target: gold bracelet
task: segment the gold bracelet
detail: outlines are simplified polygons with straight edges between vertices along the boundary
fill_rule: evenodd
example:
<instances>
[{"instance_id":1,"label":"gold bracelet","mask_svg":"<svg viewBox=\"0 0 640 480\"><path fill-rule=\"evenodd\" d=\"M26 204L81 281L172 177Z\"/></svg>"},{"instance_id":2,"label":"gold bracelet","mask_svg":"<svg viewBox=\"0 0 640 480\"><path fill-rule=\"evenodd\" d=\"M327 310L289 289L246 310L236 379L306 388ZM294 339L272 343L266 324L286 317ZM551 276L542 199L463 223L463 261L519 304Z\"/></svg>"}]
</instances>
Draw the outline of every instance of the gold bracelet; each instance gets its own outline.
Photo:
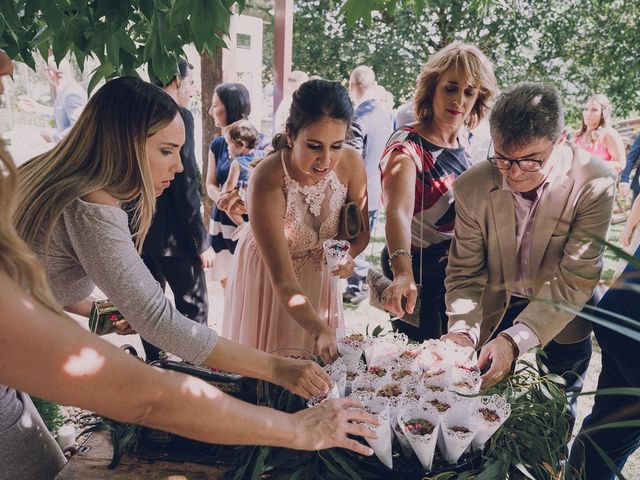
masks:
<instances>
[{"instance_id":1,"label":"gold bracelet","mask_svg":"<svg viewBox=\"0 0 640 480\"><path fill-rule=\"evenodd\" d=\"M390 256L388 262L390 269L393 270L392 261L397 257L401 255L407 255L411 261L412 255L410 251L406 249L402 248L399 248L394 251Z\"/></svg>"},{"instance_id":2,"label":"gold bracelet","mask_svg":"<svg viewBox=\"0 0 640 480\"><path fill-rule=\"evenodd\" d=\"M505 339L509 344L511 347L513 351L514 356L514 360L518 358L519 354L519 348L518 346L512 337L508 334L504 332L502 332L497 335L497 337L501 337Z\"/></svg>"}]
</instances>

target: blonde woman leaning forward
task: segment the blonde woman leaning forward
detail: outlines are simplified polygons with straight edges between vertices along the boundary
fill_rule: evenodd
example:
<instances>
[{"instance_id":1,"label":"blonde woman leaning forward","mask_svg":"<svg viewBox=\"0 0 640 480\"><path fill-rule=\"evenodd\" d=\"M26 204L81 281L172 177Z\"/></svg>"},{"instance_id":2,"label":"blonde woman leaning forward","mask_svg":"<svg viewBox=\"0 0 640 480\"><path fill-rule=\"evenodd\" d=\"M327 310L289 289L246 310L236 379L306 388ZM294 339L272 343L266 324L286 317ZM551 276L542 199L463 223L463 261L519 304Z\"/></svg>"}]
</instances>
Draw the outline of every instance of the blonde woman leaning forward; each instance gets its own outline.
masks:
<instances>
[{"instance_id":1,"label":"blonde woman leaning forward","mask_svg":"<svg viewBox=\"0 0 640 480\"><path fill-rule=\"evenodd\" d=\"M452 186L454 180L470 167L469 156L465 148L468 143L468 129L475 127L482 119L497 88L491 63L476 46L454 42L431 56L419 76L415 96L415 114L417 121L398 129L389 139L381 160L383 191L387 216L386 231L386 247L382 255L382 267L393 282L383 295L383 304L396 316L412 313L418 296L416 282L421 284L420 299L421 303L418 327L399 321L394 322L394 328L419 341L438 337L446 331L447 321L444 299L444 282L449 248L453 234L455 211ZM407 299L406 308L402 304L402 297Z\"/></svg>"},{"instance_id":2,"label":"blonde woman leaning forward","mask_svg":"<svg viewBox=\"0 0 640 480\"><path fill-rule=\"evenodd\" d=\"M52 290L60 296L69 295L60 283L70 284L81 293L93 280L116 299L125 301L124 312L137 330L153 332L153 337L174 347L193 361L202 356L205 364L273 381L307 397L328 389L327 377L311 362L280 359L230 342L179 316L150 286L149 273L137 265L141 261L126 232L127 218L121 216L115 199L129 200L140 194L142 209L136 213L142 233L149 224L144 206L153 207L153 192L158 193L165 179L161 165L175 165L183 134L172 135L171 128L181 131L176 105L160 90L137 79L125 78L112 81L95 94L73 130L54 150L26 164L19 187L23 235L33 242L43 234L34 234L31 222L42 222L44 235L52 240L37 243L56 253L56 262L70 261L62 253L77 259L77 264L69 267L76 277L58 281ZM11 193L14 187L15 170L7 155L2 153L4 175L0 179L0 292L0 307L5 314L0 318L0 383L64 404L74 404L123 421L140 423L206 441L230 444L265 444L312 450L340 445L369 455L371 450L347 438L347 434L372 435L368 429L349 421L376 421L349 401L333 402L320 409L289 415L240 402L197 379L148 367L87 332L63 314L46 283L44 271L11 226ZM0 387L0 478L51 479L63 462L27 396L8 387ZM59 227L67 231L84 225L83 212L76 212L72 222L68 222L69 207L78 202L93 210L92 231L83 232L90 239L97 234L103 239L100 246L85 251L87 240L78 236L66 240L60 236ZM204 352L194 354L187 341L197 342L199 336L206 336ZM40 181L52 188L38 188L40 182L34 183L34 164L48 172ZM53 219L51 230L43 219L34 220L32 210L46 208L45 219ZM113 137L116 126L136 149ZM82 158L83 138L90 138L84 164L72 157ZM107 166L110 151L115 153L124 164ZM109 267L118 273L119 283L101 272ZM126 301L126 296L148 302L141 308ZM112 174L111 181L93 178L102 170ZM31 195L34 190L46 195L46 206ZM77 188L89 190L81 201L72 191ZM186 340L171 338L190 331ZM57 265L47 258L49 273ZM35 204L25 210L25 200ZM81 309L83 302L75 302L76 309ZM154 158L158 149L163 159ZM114 251L110 257L101 251ZM58 161L65 154L67 163ZM144 232L136 240L143 241ZM113 264L105 263L105 255Z\"/></svg>"}]
</instances>

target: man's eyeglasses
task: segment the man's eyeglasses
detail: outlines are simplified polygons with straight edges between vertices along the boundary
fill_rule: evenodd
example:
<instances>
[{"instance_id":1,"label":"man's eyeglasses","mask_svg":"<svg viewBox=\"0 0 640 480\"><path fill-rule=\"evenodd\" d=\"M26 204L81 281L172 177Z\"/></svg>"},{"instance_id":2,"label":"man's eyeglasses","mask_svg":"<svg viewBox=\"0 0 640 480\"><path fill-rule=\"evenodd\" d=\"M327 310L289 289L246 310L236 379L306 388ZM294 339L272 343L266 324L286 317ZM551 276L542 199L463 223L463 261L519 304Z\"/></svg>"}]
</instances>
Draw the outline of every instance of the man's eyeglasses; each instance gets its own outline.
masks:
<instances>
[{"instance_id":1,"label":"man's eyeglasses","mask_svg":"<svg viewBox=\"0 0 640 480\"><path fill-rule=\"evenodd\" d=\"M488 153L487 160L497 168L501 170L510 170L515 163L522 171L529 172L535 172L540 171L545 160L524 158L526 159L510 159L499 155L495 155L495 151L493 149L491 144ZM490 154L494 152L494 156ZM552 145L552 148L556 145Z\"/></svg>"}]
</instances>

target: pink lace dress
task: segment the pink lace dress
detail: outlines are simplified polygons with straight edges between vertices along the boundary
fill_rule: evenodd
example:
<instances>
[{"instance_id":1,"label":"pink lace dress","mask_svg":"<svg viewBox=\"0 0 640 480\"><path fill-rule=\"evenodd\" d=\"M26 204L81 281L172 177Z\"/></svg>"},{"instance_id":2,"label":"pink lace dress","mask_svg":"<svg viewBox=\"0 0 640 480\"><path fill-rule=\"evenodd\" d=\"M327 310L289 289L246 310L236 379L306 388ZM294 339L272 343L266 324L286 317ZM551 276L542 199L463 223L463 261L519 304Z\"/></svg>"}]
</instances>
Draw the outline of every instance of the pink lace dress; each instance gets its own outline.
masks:
<instances>
[{"instance_id":1,"label":"pink lace dress","mask_svg":"<svg viewBox=\"0 0 640 480\"><path fill-rule=\"evenodd\" d=\"M345 201L347 189L333 172L316 184L304 187L290 177L283 162L286 205L284 228L294 269L300 286L314 310L334 330L344 328L342 300L338 278L330 274L324 259L323 242L337 235L340 210ZM251 228L244 228L240 234L233 260L232 273L227 289L221 335L237 342L268 352L285 348L299 348L315 353L313 338L288 314L273 290L268 271L257 249ZM253 217L252 222L261 221Z\"/></svg>"}]
</instances>

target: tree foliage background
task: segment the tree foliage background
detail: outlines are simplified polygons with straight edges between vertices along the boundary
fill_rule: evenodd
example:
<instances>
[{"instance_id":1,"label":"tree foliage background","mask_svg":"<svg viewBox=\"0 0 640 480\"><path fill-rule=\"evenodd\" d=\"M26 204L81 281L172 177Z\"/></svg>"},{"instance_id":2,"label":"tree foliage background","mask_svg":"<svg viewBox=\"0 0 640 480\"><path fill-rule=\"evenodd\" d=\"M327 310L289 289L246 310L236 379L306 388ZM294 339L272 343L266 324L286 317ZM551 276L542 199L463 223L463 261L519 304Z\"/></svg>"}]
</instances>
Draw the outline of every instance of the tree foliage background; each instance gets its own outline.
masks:
<instances>
[{"instance_id":1,"label":"tree foliage background","mask_svg":"<svg viewBox=\"0 0 640 480\"><path fill-rule=\"evenodd\" d=\"M477 44L494 63L497 77L502 88L519 81L544 81L554 83L563 93L570 120L577 122L585 99L593 93L605 93L611 98L615 116L621 118L637 113L640 97L640 3L634 0L532 0L492 1L434 0L423 2L424 7L416 14L417 5L402 6L403 2L392 2L376 12L373 3L366 9L355 0L349 2L364 19L355 14L349 17L336 9L332 0L295 0L293 68L332 79L345 80L356 65L367 64L373 68L381 85L393 93L397 103L409 97L414 89L416 77L428 56L451 41L458 40ZM349 21L353 23L353 29L346 28Z\"/></svg>"}]
</instances>

